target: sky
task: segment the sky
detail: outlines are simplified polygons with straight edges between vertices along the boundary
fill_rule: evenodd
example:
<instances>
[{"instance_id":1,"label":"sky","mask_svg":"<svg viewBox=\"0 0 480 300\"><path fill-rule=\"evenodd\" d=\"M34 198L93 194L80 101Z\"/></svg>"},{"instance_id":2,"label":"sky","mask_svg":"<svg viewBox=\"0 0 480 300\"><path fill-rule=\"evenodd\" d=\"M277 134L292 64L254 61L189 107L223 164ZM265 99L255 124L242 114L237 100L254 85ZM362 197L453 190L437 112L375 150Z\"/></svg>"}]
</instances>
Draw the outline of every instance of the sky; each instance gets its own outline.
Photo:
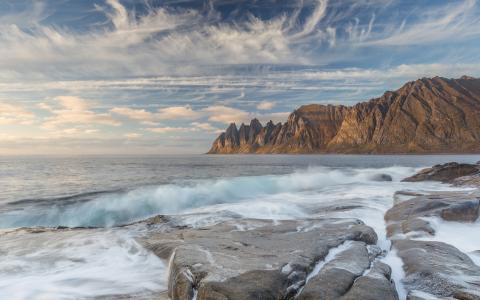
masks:
<instances>
[{"instance_id":1,"label":"sky","mask_svg":"<svg viewBox=\"0 0 480 300\"><path fill-rule=\"evenodd\" d=\"M295 108L310 103L351 105L382 95L384 91L397 89L408 81L423 77L441 76L454 79L463 75L480 76L480 4L475 0L264 0L162 0L0 0L0 155L61 154L172 154L205 153L217 135L232 122L239 124L255 117L264 123L270 120L283 123Z\"/></svg>"}]
</instances>

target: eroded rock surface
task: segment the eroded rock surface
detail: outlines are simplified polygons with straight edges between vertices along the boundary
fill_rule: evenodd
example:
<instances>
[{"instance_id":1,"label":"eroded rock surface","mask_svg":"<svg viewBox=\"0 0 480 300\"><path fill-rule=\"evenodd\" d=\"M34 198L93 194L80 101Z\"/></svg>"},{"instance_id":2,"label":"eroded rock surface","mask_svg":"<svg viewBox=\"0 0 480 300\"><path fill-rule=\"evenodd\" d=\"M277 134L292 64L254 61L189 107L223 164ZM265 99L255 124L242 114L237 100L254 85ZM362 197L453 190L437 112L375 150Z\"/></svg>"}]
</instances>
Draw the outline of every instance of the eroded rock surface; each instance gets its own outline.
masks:
<instances>
[{"instance_id":1,"label":"eroded rock surface","mask_svg":"<svg viewBox=\"0 0 480 300\"><path fill-rule=\"evenodd\" d=\"M244 219L225 222L211 226L196 229L185 228L151 234L141 242L160 257L170 257L169 295L172 300L182 299L191 299L196 292L198 299L291 299L304 285L306 279L317 263L323 261L330 251L348 241L354 241L353 254L340 256L334 261L337 266L349 266L356 263L354 277L338 275L335 279L336 283L346 287L344 291L337 291L341 295L351 291L347 287L352 285L355 278L361 277L364 271L368 269L373 259L367 251L367 245L376 244L377 237L373 229L356 220L324 219L272 222L273 221ZM385 284L371 276L355 287L354 293L362 293L362 289L369 288L368 281L382 286ZM384 274L383 279L389 281L389 274Z\"/></svg>"}]
</instances>

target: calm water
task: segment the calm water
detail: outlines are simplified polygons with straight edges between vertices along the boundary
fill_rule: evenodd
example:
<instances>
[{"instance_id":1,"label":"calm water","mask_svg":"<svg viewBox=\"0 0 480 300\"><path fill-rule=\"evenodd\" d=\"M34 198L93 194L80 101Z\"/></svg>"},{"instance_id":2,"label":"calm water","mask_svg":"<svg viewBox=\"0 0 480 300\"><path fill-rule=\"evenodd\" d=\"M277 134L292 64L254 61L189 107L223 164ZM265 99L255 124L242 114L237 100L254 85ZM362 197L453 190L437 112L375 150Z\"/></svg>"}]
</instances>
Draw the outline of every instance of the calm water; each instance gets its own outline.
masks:
<instances>
[{"instance_id":1,"label":"calm water","mask_svg":"<svg viewBox=\"0 0 480 300\"><path fill-rule=\"evenodd\" d=\"M212 156L201 155L197 156L98 157L0 157L0 273L0 299L88 299L122 294L151 295L167 290L167 264L143 248L135 239L149 229L140 226L116 227L159 214L165 214L188 226L197 227L213 224L226 220L253 218L276 220L330 217L343 218L358 218L374 229L379 237L378 245L388 252L390 244L385 235L384 213L393 205L393 195L397 190L427 191L456 189L439 183L403 183L402 179L427 166L452 161L473 163L480 160L480 155L446 156L376 156L322 155ZM37 233L16 227L93 226L97 229L60 230ZM402 270L397 257L388 262L393 269L396 282L401 287ZM331 208L339 205L353 209L340 211ZM382 175L389 175L393 181L381 181ZM444 235L450 237L451 227L446 227ZM464 245L472 245L467 240Z\"/></svg>"}]
</instances>

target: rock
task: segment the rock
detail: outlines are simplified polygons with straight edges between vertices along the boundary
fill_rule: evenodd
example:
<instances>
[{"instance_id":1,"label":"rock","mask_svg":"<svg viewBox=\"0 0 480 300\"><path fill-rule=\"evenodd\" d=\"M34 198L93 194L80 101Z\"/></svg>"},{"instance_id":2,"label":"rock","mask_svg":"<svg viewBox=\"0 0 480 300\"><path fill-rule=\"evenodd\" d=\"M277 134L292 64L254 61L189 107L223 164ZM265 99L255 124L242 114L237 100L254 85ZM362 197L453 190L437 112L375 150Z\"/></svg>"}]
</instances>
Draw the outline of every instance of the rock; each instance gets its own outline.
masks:
<instances>
[{"instance_id":1,"label":"rock","mask_svg":"<svg viewBox=\"0 0 480 300\"><path fill-rule=\"evenodd\" d=\"M477 193L458 191L453 192L441 192L418 196L401 202L397 202L393 207L386 212L385 217L387 224L387 234L390 238L397 234L406 234L412 232L422 232L433 235L435 231L430 224L425 218L432 217L439 217L447 221L473 222L477 220L479 216L480 200L480 195Z\"/></svg>"},{"instance_id":2,"label":"rock","mask_svg":"<svg viewBox=\"0 0 480 300\"><path fill-rule=\"evenodd\" d=\"M432 235L436 232L425 218L434 217L439 217L447 221L468 222L474 222L479 218L480 194L476 193L457 191L459 192L442 192L418 196L402 202L398 202L385 213L385 220L387 223L387 234L390 238L397 234L405 234L413 232L423 232Z\"/></svg>"},{"instance_id":3,"label":"rock","mask_svg":"<svg viewBox=\"0 0 480 300\"><path fill-rule=\"evenodd\" d=\"M480 187L480 173L476 173L478 174L468 175L470 176L464 176L454 179L452 183L456 186L476 187L476 188Z\"/></svg>"},{"instance_id":4,"label":"rock","mask_svg":"<svg viewBox=\"0 0 480 300\"><path fill-rule=\"evenodd\" d=\"M447 163L446 164L436 165L430 168L423 169L418 173L410 177L401 180L406 182L429 181L439 181L445 183L451 183L455 180L465 176L470 176L474 174L478 174L480 171L480 166L471 164L460 164L455 162Z\"/></svg>"},{"instance_id":5,"label":"rock","mask_svg":"<svg viewBox=\"0 0 480 300\"><path fill-rule=\"evenodd\" d=\"M352 242L347 247L347 249L337 254L333 260L324 265L319 274L313 277L305 284L304 288L298 297L299 300L328 299L338 299L345 295L353 284L355 280L362 275L364 271L368 269L371 263L366 245L361 242Z\"/></svg>"},{"instance_id":6,"label":"rock","mask_svg":"<svg viewBox=\"0 0 480 300\"><path fill-rule=\"evenodd\" d=\"M373 229L356 220L324 219L273 222L268 220L243 219L228 221L203 228L176 228L170 231L163 229L157 233L149 230L149 235L139 241L159 256L164 258L170 256L169 296L174 300L191 298L196 290L198 300L211 299L284 299L295 295L305 282L307 275L313 268L317 262L323 260L331 249L337 247L347 241L357 241L366 249L366 244L376 244L377 237ZM368 256L361 258L369 264Z\"/></svg>"},{"instance_id":7,"label":"rock","mask_svg":"<svg viewBox=\"0 0 480 300\"><path fill-rule=\"evenodd\" d=\"M373 261L381 252L375 252L373 256L364 242L347 242L346 249L337 253L333 259L325 264L318 274L310 278L305 285L296 299L303 300L311 300L334 299L351 300L355 299L372 300L381 299L390 300L394 300L398 299L395 287L390 278L391 272L390 267L378 261Z\"/></svg>"},{"instance_id":8,"label":"rock","mask_svg":"<svg viewBox=\"0 0 480 300\"><path fill-rule=\"evenodd\" d=\"M479 200L474 200L470 201L465 201L458 203L452 204L448 207L441 210L440 215L444 220L451 221L463 221L472 222L476 221L479 216Z\"/></svg>"},{"instance_id":9,"label":"rock","mask_svg":"<svg viewBox=\"0 0 480 300\"><path fill-rule=\"evenodd\" d=\"M393 179L390 175L386 174L378 174L374 175L371 179L371 180L376 181L393 181Z\"/></svg>"},{"instance_id":10,"label":"rock","mask_svg":"<svg viewBox=\"0 0 480 300\"><path fill-rule=\"evenodd\" d=\"M235 277L230 278L223 282L211 282L207 283L201 287L198 293L197 299L223 299L228 300L255 299L283 299L288 286L288 278L280 270L257 270L244 273ZM192 298L184 298L188 300Z\"/></svg>"},{"instance_id":11,"label":"rock","mask_svg":"<svg viewBox=\"0 0 480 300\"><path fill-rule=\"evenodd\" d=\"M480 294L480 268L466 255L453 246L441 242L437 242L406 240L394 240L393 245L404 264L404 269L406 276L403 282L407 290L424 292L439 297L453 297L456 299L468 299L474 295ZM423 299L413 292L409 299Z\"/></svg>"},{"instance_id":12,"label":"rock","mask_svg":"<svg viewBox=\"0 0 480 300\"><path fill-rule=\"evenodd\" d=\"M391 279L391 268L386 264L376 261L366 275L360 277L354 281L353 285L347 293L340 299L347 300L356 300L360 299L365 300L398 300L398 296L396 290L395 285Z\"/></svg>"},{"instance_id":13,"label":"rock","mask_svg":"<svg viewBox=\"0 0 480 300\"><path fill-rule=\"evenodd\" d=\"M385 299L386 300L397 300L398 296L394 284L391 279L391 270L389 266L374 260L382 251L373 251L362 242L347 242L346 249L338 253L332 260L325 264L318 274L314 276L307 282L297 298L301 300L310 300L333 299L352 300L356 299L369 300Z\"/></svg>"},{"instance_id":14,"label":"rock","mask_svg":"<svg viewBox=\"0 0 480 300\"><path fill-rule=\"evenodd\" d=\"M480 111L480 79L465 77L458 79L450 79L439 77L420 79L407 83L398 90L386 92L380 97L348 107L344 106L322 105L313 104L302 106L291 113L286 122L274 125L271 121L264 127L254 120L256 130L250 131L252 122L249 126L248 140L234 137L235 132L231 126L215 140L209 152L213 154L218 153L462 153L480 153L480 119L478 115Z\"/></svg>"},{"instance_id":15,"label":"rock","mask_svg":"<svg viewBox=\"0 0 480 300\"><path fill-rule=\"evenodd\" d=\"M394 197L394 205L395 205L404 201L409 200L415 197L424 195L425 194L415 192L407 191L396 191L394 194L393 199Z\"/></svg>"}]
</instances>

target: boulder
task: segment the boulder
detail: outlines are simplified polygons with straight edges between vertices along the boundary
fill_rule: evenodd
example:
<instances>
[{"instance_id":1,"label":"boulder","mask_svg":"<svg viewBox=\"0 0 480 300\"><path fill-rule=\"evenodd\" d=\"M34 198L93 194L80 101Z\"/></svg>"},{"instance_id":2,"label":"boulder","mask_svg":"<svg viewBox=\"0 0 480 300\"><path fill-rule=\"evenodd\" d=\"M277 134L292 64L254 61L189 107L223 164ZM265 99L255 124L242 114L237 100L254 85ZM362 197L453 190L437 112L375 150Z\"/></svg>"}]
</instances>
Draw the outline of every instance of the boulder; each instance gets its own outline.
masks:
<instances>
[{"instance_id":1,"label":"boulder","mask_svg":"<svg viewBox=\"0 0 480 300\"><path fill-rule=\"evenodd\" d=\"M393 181L393 179L390 175L386 174L378 174L374 175L371 179L374 181Z\"/></svg>"}]
</instances>

